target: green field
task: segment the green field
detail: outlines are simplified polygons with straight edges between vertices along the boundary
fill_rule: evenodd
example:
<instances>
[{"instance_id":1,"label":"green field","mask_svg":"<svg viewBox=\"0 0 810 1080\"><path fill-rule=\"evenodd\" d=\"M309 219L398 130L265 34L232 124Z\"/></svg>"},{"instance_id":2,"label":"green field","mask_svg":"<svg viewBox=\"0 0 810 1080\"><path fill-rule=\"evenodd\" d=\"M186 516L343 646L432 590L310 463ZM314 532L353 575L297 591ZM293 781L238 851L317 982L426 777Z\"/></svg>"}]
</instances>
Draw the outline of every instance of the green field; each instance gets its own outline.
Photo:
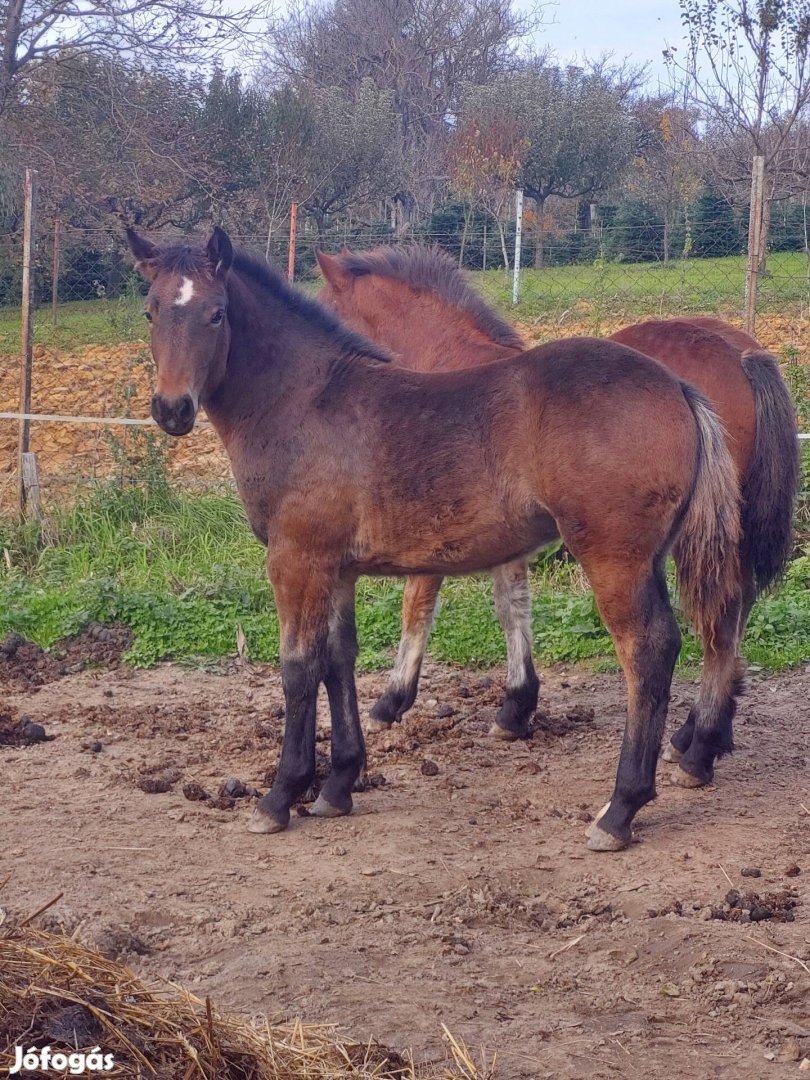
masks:
<instances>
[{"instance_id":1,"label":"green field","mask_svg":"<svg viewBox=\"0 0 810 1080\"><path fill-rule=\"evenodd\" d=\"M608 317L632 319L652 314L674 315L684 311L708 313L741 311L746 260L738 256L719 259L694 259L674 261L666 267L657 263L598 263L522 271L521 300L516 308L511 303L511 276L500 269L471 275L477 287L509 316L522 320L563 315L590 320L593 332L598 332L600 320ZM143 336L142 300L133 281L121 298L61 303L54 328L49 306L39 309L35 322L35 341L59 348L71 348L89 344L111 344ZM759 310L797 313L810 305L810 263L804 253L775 253L769 257L768 270L760 285ZM0 352L13 352L19 348L20 323L18 309L0 308ZM317 283L311 279L298 283L308 291L317 291ZM577 305L587 305L578 312Z\"/></svg>"},{"instance_id":2,"label":"green field","mask_svg":"<svg viewBox=\"0 0 810 1080\"><path fill-rule=\"evenodd\" d=\"M245 633L251 658L274 663L278 658L278 626L263 568L263 550L247 529L240 505L231 492L182 496L159 484L152 489L105 487L79 506L50 515L47 541L37 527L0 520L0 546L7 554L0 564L0 637L13 630L45 646L78 632L90 622L117 622L130 626L134 638L128 660L144 666L166 659L197 663L235 653L237 626ZM602 667L615 667L613 648L577 566L549 558L536 564L532 577L536 658L544 664L587 660ZM466 665L488 665L505 659L504 639L495 617L488 578L448 580L443 591L444 600L429 646L434 658ZM793 563L780 591L756 605L745 648L748 661L773 670L808 660L810 638L810 548ZM366 669L387 666L398 637L402 582L361 580L358 593L358 626L361 645L360 665ZM693 664L701 657L699 643L685 626L682 663Z\"/></svg>"},{"instance_id":3,"label":"green field","mask_svg":"<svg viewBox=\"0 0 810 1080\"><path fill-rule=\"evenodd\" d=\"M632 318L656 314L670 316L685 312L699 313L738 312L742 309L745 269L744 256L717 259L691 259L674 261L666 266L659 263L620 263L600 262L587 266L577 265L522 271L519 305L511 305L511 277L502 270L476 274L474 280L483 293L505 311L520 320L561 315L584 303L588 307L583 314L593 320L595 332L602 317ZM767 273L760 282L758 307L760 311L797 312L810 299L810 263L804 253L774 253L769 257Z\"/></svg>"}]
</instances>

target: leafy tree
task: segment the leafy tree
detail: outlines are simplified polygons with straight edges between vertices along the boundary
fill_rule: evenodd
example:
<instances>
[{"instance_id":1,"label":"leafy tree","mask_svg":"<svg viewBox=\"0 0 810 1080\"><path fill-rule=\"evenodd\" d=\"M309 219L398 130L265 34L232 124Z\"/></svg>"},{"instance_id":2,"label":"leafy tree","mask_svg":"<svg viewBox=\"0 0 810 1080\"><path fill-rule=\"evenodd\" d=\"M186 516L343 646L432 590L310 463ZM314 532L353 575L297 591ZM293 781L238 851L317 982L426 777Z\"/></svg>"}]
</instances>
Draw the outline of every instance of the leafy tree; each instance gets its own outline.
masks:
<instances>
[{"instance_id":1,"label":"leafy tree","mask_svg":"<svg viewBox=\"0 0 810 1080\"><path fill-rule=\"evenodd\" d=\"M724 197L716 192L710 190L703 193L695 202L692 213L692 254L698 257L721 257L740 253L741 247L741 240L738 227L730 204Z\"/></svg>"},{"instance_id":2,"label":"leafy tree","mask_svg":"<svg viewBox=\"0 0 810 1080\"><path fill-rule=\"evenodd\" d=\"M537 206L535 253L535 266L542 266L544 261L545 203L552 196L568 199L581 199L605 190L619 177L631 158L634 146L635 123L628 105L628 87L618 75L600 66L589 69L574 67L562 68L535 63L477 92L479 104L515 120L525 141L521 156L519 181Z\"/></svg>"},{"instance_id":3,"label":"leafy tree","mask_svg":"<svg viewBox=\"0 0 810 1080\"><path fill-rule=\"evenodd\" d=\"M469 209L465 221L465 238L470 218L474 209L479 208L493 220L498 230L504 266L509 269L509 262L504 227L504 214L511 203L520 166L521 153L526 150L526 139L522 134L517 119L488 106L486 102L478 102L473 91L468 99L448 148L448 160L451 190L463 197ZM464 259L464 242L462 241L459 257L461 264ZM486 243L483 253L486 258Z\"/></svg>"},{"instance_id":4,"label":"leafy tree","mask_svg":"<svg viewBox=\"0 0 810 1080\"><path fill-rule=\"evenodd\" d=\"M309 153L304 182L306 192L300 201L315 222L320 240L324 239L328 220L335 215L393 193L400 175L400 158L396 115L389 93L379 90L366 78L351 96L339 87L315 88L304 94L302 99L308 120Z\"/></svg>"},{"instance_id":5,"label":"leafy tree","mask_svg":"<svg viewBox=\"0 0 810 1080\"><path fill-rule=\"evenodd\" d=\"M611 258L634 262L662 260L664 253L664 221L661 212L648 202L639 199L628 201L620 207L608 239L607 250Z\"/></svg>"},{"instance_id":6,"label":"leafy tree","mask_svg":"<svg viewBox=\"0 0 810 1080\"><path fill-rule=\"evenodd\" d=\"M784 170L784 157L791 135L810 101L810 0L678 0L689 43L683 60L674 47L665 54L673 67L689 77L693 99L700 106L713 127L720 152L713 157L723 171L733 159L727 150L741 139L747 148L748 175L755 156L765 158L764 206L751 208L757 216L749 230L749 266L764 265L771 203L776 194L777 175Z\"/></svg>"}]
</instances>

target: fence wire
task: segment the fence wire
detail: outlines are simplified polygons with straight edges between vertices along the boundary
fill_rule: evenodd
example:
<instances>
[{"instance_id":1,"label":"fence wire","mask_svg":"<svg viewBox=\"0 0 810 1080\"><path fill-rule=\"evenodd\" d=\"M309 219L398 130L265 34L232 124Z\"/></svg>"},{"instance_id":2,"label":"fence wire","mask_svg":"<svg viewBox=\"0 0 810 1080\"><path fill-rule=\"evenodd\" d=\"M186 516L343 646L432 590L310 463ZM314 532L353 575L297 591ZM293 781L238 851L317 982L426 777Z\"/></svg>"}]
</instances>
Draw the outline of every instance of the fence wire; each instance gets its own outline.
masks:
<instances>
[{"instance_id":1,"label":"fence wire","mask_svg":"<svg viewBox=\"0 0 810 1080\"><path fill-rule=\"evenodd\" d=\"M102 228L82 229L39 221L35 276L37 302L31 412L51 418L31 422L31 450L37 454L44 506L63 504L101 483L138 484L166 475L174 485L196 491L232 482L227 460L211 428L200 427L188 440L167 441L156 429L85 421L73 425L52 419L60 416L144 418L149 415L151 364L142 313L145 286L134 272L120 232ZM587 230L548 231L543 239L542 267L534 268L539 242L531 220L526 223L520 304L511 307L511 266L505 266L513 251L513 225L505 226L503 238L494 224L478 218L395 234L384 224L367 226L345 223L321 236L300 222L295 248L295 281L311 292L318 290L314 250L366 249L382 244L428 243L443 248L469 272L474 285L517 322L528 343L578 333L605 334L647 317L672 317L688 313L717 314L741 325L745 273L744 236L726 220L704 223L700 239L646 224L599 225ZM810 430L810 265L805 236L776 233L776 244L759 283L758 338L786 365L806 431ZM0 513L11 512L16 506L19 376L21 245L18 235L0 236L0 414L0 456ZM286 272L289 242L284 222L274 235L232 233L233 240ZM802 514L810 524L810 493L805 493ZM810 477L810 447L805 448L805 476ZM58 233L58 261L54 263L54 240Z\"/></svg>"}]
</instances>

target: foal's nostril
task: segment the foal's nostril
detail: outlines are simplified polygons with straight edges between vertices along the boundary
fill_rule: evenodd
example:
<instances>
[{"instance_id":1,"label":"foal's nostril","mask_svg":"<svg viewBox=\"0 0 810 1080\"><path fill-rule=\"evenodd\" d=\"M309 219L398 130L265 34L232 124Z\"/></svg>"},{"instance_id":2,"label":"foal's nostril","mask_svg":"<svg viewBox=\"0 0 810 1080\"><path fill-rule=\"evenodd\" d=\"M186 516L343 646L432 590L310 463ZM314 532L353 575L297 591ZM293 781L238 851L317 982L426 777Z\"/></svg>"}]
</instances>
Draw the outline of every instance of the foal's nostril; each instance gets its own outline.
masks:
<instances>
[{"instance_id":1,"label":"foal's nostril","mask_svg":"<svg viewBox=\"0 0 810 1080\"><path fill-rule=\"evenodd\" d=\"M195 408L193 400L189 395L185 395L180 401L177 406L176 413L178 423L182 428L188 425L194 420L195 414Z\"/></svg>"},{"instance_id":2,"label":"foal's nostril","mask_svg":"<svg viewBox=\"0 0 810 1080\"><path fill-rule=\"evenodd\" d=\"M153 419L166 433L174 435L182 435L188 433L193 427L196 415L196 408L193 398L189 395L184 395L178 399L168 401L159 394L155 394L152 399L152 405L151 410Z\"/></svg>"}]
</instances>

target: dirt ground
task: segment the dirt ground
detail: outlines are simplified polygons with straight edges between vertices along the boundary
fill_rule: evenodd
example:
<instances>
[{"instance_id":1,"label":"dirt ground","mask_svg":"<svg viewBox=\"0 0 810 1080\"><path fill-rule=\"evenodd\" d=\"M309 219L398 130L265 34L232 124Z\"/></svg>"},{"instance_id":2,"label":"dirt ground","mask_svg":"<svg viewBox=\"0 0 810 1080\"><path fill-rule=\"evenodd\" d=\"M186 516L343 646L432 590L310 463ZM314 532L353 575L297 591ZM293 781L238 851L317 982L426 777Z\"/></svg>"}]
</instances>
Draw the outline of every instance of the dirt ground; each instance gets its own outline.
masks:
<instances>
[{"instance_id":1,"label":"dirt ground","mask_svg":"<svg viewBox=\"0 0 810 1080\"><path fill-rule=\"evenodd\" d=\"M122 642L114 631L95 628L61 658L46 658L28 645L0 654L0 882L0 902L10 915L28 913L63 892L39 924L63 927L145 975L180 980L226 1009L249 1015L336 1022L349 1032L430 1058L443 1055L441 1024L496 1060L497 1077L777 1080L798 1075L810 1049L810 746L810 668L776 678L753 677L739 713L737 753L719 766L716 786L696 793L671 786L661 763L658 800L639 816L636 843L616 856L589 853L582 830L610 793L624 719L621 677L558 669L546 673L534 737L527 743L503 745L485 737L499 698L500 672L481 673L428 665L417 707L397 731L369 736L368 782L349 818L326 820L297 815L285 834L258 837L245 831L252 800L217 797L223 782L235 778L264 792L277 760L284 711L278 672L236 667L205 671L168 666L142 673L114 663ZM669 722L682 721L694 686L677 683ZM359 680L363 707L368 709L384 678L377 674ZM319 751L327 752L326 712L321 703Z\"/></svg>"}]
</instances>

